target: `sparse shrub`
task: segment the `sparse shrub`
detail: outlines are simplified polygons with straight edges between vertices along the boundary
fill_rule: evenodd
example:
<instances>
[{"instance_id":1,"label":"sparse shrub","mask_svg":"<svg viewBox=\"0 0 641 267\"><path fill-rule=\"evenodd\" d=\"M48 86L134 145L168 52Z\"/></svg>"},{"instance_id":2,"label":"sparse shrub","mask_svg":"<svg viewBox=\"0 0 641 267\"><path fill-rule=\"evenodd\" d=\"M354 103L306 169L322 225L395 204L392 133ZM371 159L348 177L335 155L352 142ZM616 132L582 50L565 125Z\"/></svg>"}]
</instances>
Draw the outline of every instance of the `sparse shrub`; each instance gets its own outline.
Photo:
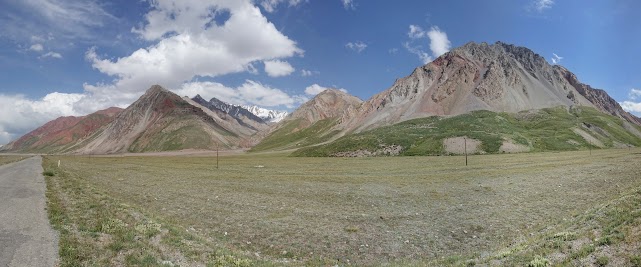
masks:
<instances>
[{"instance_id":1,"label":"sparse shrub","mask_svg":"<svg viewBox=\"0 0 641 267\"><path fill-rule=\"evenodd\" d=\"M612 240L611 240L610 236L607 236L597 239L596 244L599 246L603 246L612 244Z\"/></svg>"},{"instance_id":2,"label":"sparse shrub","mask_svg":"<svg viewBox=\"0 0 641 267\"><path fill-rule=\"evenodd\" d=\"M550 261L543 257L539 255L538 255L526 266L531 267L546 267L551 265Z\"/></svg>"},{"instance_id":3,"label":"sparse shrub","mask_svg":"<svg viewBox=\"0 0 641 267\"><path fill-rule=\"evenodd\" d=\"M45 171L42 173L44 176L48 176L50 177L55 176L55 173L52 171Z\"/></svg>"},{"instance_id":4,"label":"sparse shrub","mask_svg":"<svg viewBox=\"0 0 641 267\"><path fill-rule=\"evenodd\" d=\"M597 257L596 264L598 266L607 266L609 262L609 258L606 256L602 256L598 258Z\"/></svg>"},{"instance_id":5,"label":"sparse shrub","mask_svg":"<svg viewBox=\"0 0 641 267\"><path fill-rule=\"evenodd\" d=\"M126 227L126 223L119 219L115 218L116 219L110 219L105 222L102 223L101 227L101 231L105 233L113 233Z\"/></svg>"},{"instance_id":6,"label":"sparse shrub","mask_svg":"<svg viewBox=\"0 0 641 267\"><path fill-rule=\"evenodd\" d=\"M213 262L209 263L207 266L217 267L220 266L225 266L244 267L248 267L252 265L252 262L247 259L240 259L236 257L229 255L224 255L220 256L216 256Z\"/></svg>"},{"instance_id":7,"label":"sparse shrub","mask_svg":"<svg viewBox=\"0 0 641 267\"><path fill-rule=\"evenodd\" d=\"M554 239L558 239L564 241L570 241L576 239L576 234L571 232L558 232L560 233L556 233L553 237Z\"/></svg>"},{"instance_id":8,"label":"sparse shrub","mask_svg":"<svg viewBox=\"0 0 641 267\"><path fill-rule=\"evenodd\" d=\"M595 246L592 244L589 244L582 246L579 250L571 255L571 258L574 259L580 259L585 257L589 255L595 251Z\"/></svg>"},{"instance_id":9,"label":"sparse shrub","mask_svg":"<svg viewBox=\"0 0 641 267\"><path fill-rule=\"evenodd\" d=\"M631 266L636 267L641 267L641 256L634 256L630 257L629 261L631 265Z\"/></svg>"},{"instance_id":10,"label":"sparse shrub","mask_svg":"<svg viewBox=\"0 0 641 267\"><path fill-rule=\"evenodd\" d=\"M156 223L149 221L148 223L140 224L139 224L135 226L135 230L139 233L144 235L147 237L151 237L155 235L160 232L161 228L161 224Z\"/></svg>"},{"instance_id":11,"label":"sparse shrub","mask_svg":"<svg viewBox=\"0 0 641 267\"><path fill-rule=\"evenodd\" d=\"M359 228L355 226L348 226L350 227L346 227L345 230L346 232L351 233L355 233L359 231Z\"/></svg>"}]
</instances>

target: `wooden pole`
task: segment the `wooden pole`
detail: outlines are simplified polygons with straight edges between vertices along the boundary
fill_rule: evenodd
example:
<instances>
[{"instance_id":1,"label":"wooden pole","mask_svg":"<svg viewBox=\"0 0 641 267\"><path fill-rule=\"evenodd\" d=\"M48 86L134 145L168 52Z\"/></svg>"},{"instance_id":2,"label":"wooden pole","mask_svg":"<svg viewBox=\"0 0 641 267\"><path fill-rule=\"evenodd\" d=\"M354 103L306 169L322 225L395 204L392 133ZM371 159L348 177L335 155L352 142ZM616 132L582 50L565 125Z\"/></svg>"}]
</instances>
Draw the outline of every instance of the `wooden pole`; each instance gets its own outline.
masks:
<instances>
[{"instance_id":1,"label":"wooden pole","mask_svg":"<svg viewBox=\"0 0 641 267\"><path fill-rule=\"evenodd\" d=\"M216 149L216 167L218 170L219 166L219 147L217 144Z\"/></svg>"},{"instance_id":2,"label":"wooden pole","mask_svg":"<svg viewBox=\"0 0 641 267\"><path fill-rule=\"evenodd\" d=\"M464 143L465 159L465 165L468 166L468 160L466 146L466 138L464 138Z\"/></svg>"}]
</instances>

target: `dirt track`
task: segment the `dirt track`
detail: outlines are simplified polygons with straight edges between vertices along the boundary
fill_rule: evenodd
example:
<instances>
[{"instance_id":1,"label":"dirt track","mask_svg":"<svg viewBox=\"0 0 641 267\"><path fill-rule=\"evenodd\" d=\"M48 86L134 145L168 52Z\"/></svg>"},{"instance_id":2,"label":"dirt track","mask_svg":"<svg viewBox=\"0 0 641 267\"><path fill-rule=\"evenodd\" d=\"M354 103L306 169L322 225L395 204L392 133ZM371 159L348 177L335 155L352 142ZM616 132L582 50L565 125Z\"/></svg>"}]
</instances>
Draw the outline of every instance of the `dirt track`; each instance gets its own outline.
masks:
<instances>
[{"instance_id":1,"label":"dirt track","mask_svg":"<svg viewBox=\"0 0 641 267\"><path fill-rule=\"evenodd\" d=\"M42 176L41 157L32 157L22 161L0 166L0 266L54 266L58 259L58 241L56 232L50 227L45 208L45 182Z\"/></svg>"}]
</instances>

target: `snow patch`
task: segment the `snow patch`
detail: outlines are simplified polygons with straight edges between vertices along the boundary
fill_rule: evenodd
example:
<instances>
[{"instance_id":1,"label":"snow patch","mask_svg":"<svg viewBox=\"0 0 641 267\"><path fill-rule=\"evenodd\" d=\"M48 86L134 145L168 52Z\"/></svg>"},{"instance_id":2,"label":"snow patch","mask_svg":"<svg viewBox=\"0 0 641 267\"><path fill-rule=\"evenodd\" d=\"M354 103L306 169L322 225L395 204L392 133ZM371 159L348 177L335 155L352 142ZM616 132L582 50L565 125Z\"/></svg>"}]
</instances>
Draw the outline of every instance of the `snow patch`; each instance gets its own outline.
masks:
<instances>
[{"instance_id":1,"label":"snow patch","mask_svg":"<svg viewBox=\"0 0 641 267\"><path fill-rule=\"evenodd\" d=\"M263 108L256 106L243 106L241 107L245 109L267 122L275 123L280 121L286 117L289 113L285 111L272 110Z\"/></svg>"}]
</instances>

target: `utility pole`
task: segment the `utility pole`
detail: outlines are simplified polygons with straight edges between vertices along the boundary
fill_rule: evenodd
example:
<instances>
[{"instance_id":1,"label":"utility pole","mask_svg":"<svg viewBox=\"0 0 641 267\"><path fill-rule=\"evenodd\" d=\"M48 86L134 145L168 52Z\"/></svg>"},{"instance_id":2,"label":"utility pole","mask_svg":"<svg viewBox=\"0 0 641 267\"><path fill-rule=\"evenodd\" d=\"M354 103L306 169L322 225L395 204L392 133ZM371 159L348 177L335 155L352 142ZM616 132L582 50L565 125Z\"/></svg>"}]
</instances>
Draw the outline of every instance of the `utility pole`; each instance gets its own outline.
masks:
<instances>
[{"instance_id":1,"label":"utility pole","mask_svg":"<svg viewBox=\"0 0 641 267\"><path fill-rule=\"evenodd\" d=\"M466 146L466 139L464 136L464 145L465 161L465 165L468 166L468 160Z\"/></svg>"},{"instance_id":2,"label":"utility pole","mask_svg":"<svg viewBox=\"0 0 641 267\"><path fill-rule=\"evenodd\" d=\"M216 148L216 169L220 168L219 167L219 146L217 143Z\"/></svg>"}]
</instances>

